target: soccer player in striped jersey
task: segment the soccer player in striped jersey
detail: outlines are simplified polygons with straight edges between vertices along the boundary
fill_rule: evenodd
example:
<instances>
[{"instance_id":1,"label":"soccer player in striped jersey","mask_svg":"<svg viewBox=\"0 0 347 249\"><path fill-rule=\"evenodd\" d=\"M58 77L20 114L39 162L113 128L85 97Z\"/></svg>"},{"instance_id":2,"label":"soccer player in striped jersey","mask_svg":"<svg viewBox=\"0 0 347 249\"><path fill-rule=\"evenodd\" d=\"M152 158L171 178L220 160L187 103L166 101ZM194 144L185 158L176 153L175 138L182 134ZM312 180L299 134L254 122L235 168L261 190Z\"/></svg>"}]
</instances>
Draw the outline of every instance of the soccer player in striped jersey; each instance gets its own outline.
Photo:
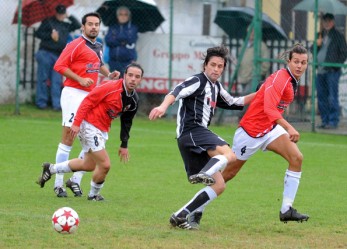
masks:
<instances>
[{"instance_id":1,"label":"soccer player in striped jersey","mask_svg":"<svg viewBox=\"0 0 347 249\"><path fill-rule=\"evenodd\" d=\"M153 120L164 115L168 107L176 101L179 101L177 117L177 130L176 128L178 146L184 163L189 182L193 184L198 183L202 183L206 185L204 188L197 192L193 198L170 217L170 222L172 226L184 229L198 229L204 208L213 200L225 190L225 183L220 171L229 163L237 159L226 141L208 129L217 107L228 109L241 109L253 99L255 93L242 97L234 98L224 89L222 84L218 80L225 69L229 54L228 48L221 46L207 49L203 65L203 72L190 77L178 85L170 92L166 96L160 106L153 108L149 115L149 119Z\"/></svg>"},{"instance_id":2,"label":"soccer player in striped jersey","mask_svg":"<svg viewBox=\"0 0 347 249\"><path fill-rule=\"evenodd\" d=\"M238 128L235 133L232 148L238 159L228 164L222 174L226 182L234 178L241 168L251 156L260 149L264 151L268 150L280 155L288 162L289 166L285 173L283 197L282 206L279 215L280 221L284 222L293 221L307 221L309 216L298 212L292 206L298 189L301 176L303 155L301 153L296 143L299 141L300 135L298 131L287 121L283 118L282 114L294 99L294 96L298 88L300 78L306 70L308 65L308 51L301 44L297 44L292 49L285 53L287 62L286 68L281 69L270 75L261 86L245 114L241 120Z\"/></svg>"}]
</instances>

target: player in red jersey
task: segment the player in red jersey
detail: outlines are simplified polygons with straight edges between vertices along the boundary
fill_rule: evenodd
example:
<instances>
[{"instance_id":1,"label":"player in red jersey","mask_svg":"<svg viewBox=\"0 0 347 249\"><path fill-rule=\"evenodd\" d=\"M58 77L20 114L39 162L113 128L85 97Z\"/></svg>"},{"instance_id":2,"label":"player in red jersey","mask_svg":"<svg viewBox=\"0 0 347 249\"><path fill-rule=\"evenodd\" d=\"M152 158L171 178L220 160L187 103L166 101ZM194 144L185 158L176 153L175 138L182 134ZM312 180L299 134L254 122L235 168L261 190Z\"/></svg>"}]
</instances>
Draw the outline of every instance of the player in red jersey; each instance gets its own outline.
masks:
<instances>
[{"instance_id":1,"label":"player in red jersey","mask_svg":"<svg viewBox=\"0 0 347 249\"><path fill-rule=\"evenodd\" d=\"M142 80L143 70L139 64L133 63L128 65L124 74L124 78L116 81L107 81L93 89L82 102L70 130L70 136L74 138L78 134L84 153L84 159L76 158L60 163L53 164L47 163L43 163L43 172L37 183L44 188L45 182L50 179L52 174L80 171L93 171L90 191L88 195L88 200L101 201L105 199L100 195L100 191L104 184L108 172L111 166L110 159L105 146L112 120L120 116L121 124L120 136L121 144L118 153L122 162L126 162L129 160L128 143L129 135L133 119L138 109L138 96L135 90Z\"/></svg>"},{"instance_id":2,"label":"player in red jersey","mask_svg":"<svg viewBox=\"0 0 347 249\"><path fill-rule=\"evenodd\" d=\"M67 45L59 57L54 67L55 70L66 77L63 90L61 96L62 118L62 124L63 128L61 141L58 146L56 154L56 162L59 163L68 160L69 156L74 140L69 134L74 117L80 104L85 97L97 84L99 73L112 79L117 78L120 73L116 71L111 73L103 63L102 58L102 44L96 41L100 28L101 19L98 13L88 13L82 17L82 35L71 42ZM80 184L84 172L75 172L71 178L66 182L66 186L72 190L75 196L81 196L82 192ZM64 174L57 174L55 179L54 190L58 197L66 197L67 193L63 186L64 182ZM82 151L79 157L83 157L84 153Z\"/></svg>"},{"instance_id":3,"label":"player in red jersey","mask_svg":"<svg viewBox=\"0 0 347 249\"><path fill-rule=\"evenodd\" d=\"M307 221L309 216L305 214L301 214L292 207L298 188L301 176L303 155L301 153L296 143L299 141L300 135L298 131L288 122L283 118L282 114L288 106L293 100L298 87L300 78L307 68L308 62L308 52L301 44L297 44L288 52L287 67L279 70L268 77L257 92L247 111L240 122L239 128L236 130L232 148L238 160L229 163L222 174L226 182L234 178L241 168L252 155L260 149L264 151L268 150L280 155L289 162L289 166L285 173L283 199L280 215L280 221L284 222L291 221Z\"/></svg>"}]
</instances>

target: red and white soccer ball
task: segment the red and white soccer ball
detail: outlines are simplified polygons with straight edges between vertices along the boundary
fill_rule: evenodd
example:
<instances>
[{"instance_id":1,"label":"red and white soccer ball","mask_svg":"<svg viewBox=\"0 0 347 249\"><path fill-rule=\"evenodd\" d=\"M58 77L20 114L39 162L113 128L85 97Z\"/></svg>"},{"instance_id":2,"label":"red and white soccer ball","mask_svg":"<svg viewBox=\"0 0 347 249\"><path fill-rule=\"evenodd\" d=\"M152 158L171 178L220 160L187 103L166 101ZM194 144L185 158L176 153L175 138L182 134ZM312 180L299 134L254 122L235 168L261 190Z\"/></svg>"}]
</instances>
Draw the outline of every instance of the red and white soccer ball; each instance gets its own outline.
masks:
<instances>
[{"instance_id":1,"label":"red and white soccer ball","mask_svg":"<svg viewBox=\"0 0 347 249\"><path fill-rule=\"evenodd\" d=\"M52 221L53 227L58 233L66 234L70 234L73 233L77 230L79 223L79 217L76 211L69 207L62 207L55 211L52 217Z\"/></svg>"}]
</instances>

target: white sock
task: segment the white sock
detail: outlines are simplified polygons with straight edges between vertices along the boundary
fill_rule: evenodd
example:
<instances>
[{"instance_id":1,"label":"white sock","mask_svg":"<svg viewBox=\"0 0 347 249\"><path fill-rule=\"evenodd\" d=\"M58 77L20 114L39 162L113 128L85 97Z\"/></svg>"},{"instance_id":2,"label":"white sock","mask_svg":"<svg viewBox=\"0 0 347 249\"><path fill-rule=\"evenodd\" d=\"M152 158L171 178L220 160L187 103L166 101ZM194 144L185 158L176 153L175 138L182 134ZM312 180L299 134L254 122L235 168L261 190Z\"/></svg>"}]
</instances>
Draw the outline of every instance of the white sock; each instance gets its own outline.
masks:
<instances>
[{"instance_id":1,"label":"white sock","mask_svg":"<svg viewBox=\"0 0 347 249\"><path fill-rule=\"evenodd\" d=\"M51 165L50 170L50 171L52 174L61 173L67 173L72 172L72 171L69 166L69 161L64 161L66 162L63 162Z\"/></svg>"},{"instance_id":2,"label":"white sock","mask_svg":"<svg viewBox=\"0 0 347 249\"><path fill-rule=\"evenodd\" d=\"M206 206L213 200L218 197L217 196L216 192L209 186L206 186L206 187L197 192L193 198L185 205L179 210L176 212L175 213L176 216L184 210L189 213L192 213L198 211L198 210L203 211ZM196 210L191 210L191 212L187 209L187 205L188 207L202 192L206 192L209 198L209 200L204 203L200 206L195 209Z\"/></svg>"},{"instance_id":3,"label":"white sock","mask_svg":"<svg viewBox=\"0 0 347 249\"><path fill-rule=\"evenodd\" d=\"M83 176L85 173L85 171L76 171L78 172L74 172L74 173L70 179L71 181L76 183L80 185L81 185L81 181ZM85 153L82 149L78 157L78 158L83 159L84 159L84 155Z\"/></svg>"},{"instance_id":4,"label":"white sock","mask_svg":"<svg viewBox=\"0 0 347 249\"><path fill-rule=\"evenodd\" d=\"M91 197L99 194L100 192L100 191L104 185L104 183L100 184L98 184L94 182L93 181L92 179L90 184L91 186L91 187L90 191L88 195L89 196Z\"/></svg>"},{"instance_id":5,"label":"white sock","mask_svg":"<svg viewBox=\"0 0 347 249\"><path fill-rule=\"evenodd\" d=\"M284 179L284 183L283 200L281 209L281 213L284 213L289 210L289 208L293 205L298 188L301 176L301 172L296 172L288 170L286 170L286 173Z\"/></svg>"},{"instance_id":6,"label":"white sock","mask_svg":"<svg viewBox=\"0 0 347 249\"><path fill-rule=\"evenodd\" d=\"M224 169L227 164L228 160L227 159L224 155L218 155L213 157L212 157L208 163L206 165L201 171L202 171L211 176L217 172ZM206 170L205 168L206 166Z\"/></svg>"},{"instance_id":7,"label":"white sock","mask_svg":"<svg viewBox=\"0 0 347 249\"><path fill-rule=\"evenodd\" d=\"M79 154L78 158L83 159L84 159L84 157L85 153L82 149Z\"/></svg>"},{"instance_id":8,"label":"white sock","mask_svg":"<svg viewBox=\"0 0 347 249\"><path fill-rule=\"evenodd\" d=\"M64 145L66 144L59 143L58 148L56 154L56 163L59 163L67 161L69 158L70 151L72 150L72 146ZM55 177L54 189L56 187L62 187L64 184L64 174L57 173Z\"/></svg>"},{"instance_id":9,"label":"white sock","mask_svg":"<svg viewBox=\"0 0 347 249\"><path fill-rule=\"evenodd\" d=\"M86 171L76 171L78 172L74 172L71 178L71 181L76 183L80 185L81 185L81 181L83 176Z\"/></svg>"}]
</instances>

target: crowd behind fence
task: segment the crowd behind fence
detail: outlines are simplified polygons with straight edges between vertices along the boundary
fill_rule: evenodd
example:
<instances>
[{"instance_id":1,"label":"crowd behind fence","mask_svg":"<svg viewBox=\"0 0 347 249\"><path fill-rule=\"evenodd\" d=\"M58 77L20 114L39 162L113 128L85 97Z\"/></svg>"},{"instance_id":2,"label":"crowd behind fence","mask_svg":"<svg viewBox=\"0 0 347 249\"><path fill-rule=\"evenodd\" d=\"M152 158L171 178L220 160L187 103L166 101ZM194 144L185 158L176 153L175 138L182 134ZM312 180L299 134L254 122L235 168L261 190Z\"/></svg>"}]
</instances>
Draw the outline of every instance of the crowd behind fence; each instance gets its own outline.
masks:
<instances>
[{"instance_id":1,"label":"crowd behind fence","mask_svg":"<svg viewBox=\"0 0 347 249\"><path fill-rule=\"evenodd\" d=\"M309 66L307 71L302 77L294 103L289 107L285 114L286 117L289 121L299 123L302 130L311 131L312 129L312 116L317 115L316 123L320 123L316 108L313 114L312 113L312 66ZM29 87L33 89L35 88L36 76L36 66L34 56L38 46L38 40L33 36L35 29L27 26L23 31L24 36L23 39L24 43L23 48L24 50L22 54L23 64L20 75L20 84L25 88ZM280 55L294 45L294 44L299 42L309 49L312 45L312 42L303 40L299 41L289 40L283 40L279 41L275 40L265 41L270 51L270 58L261 58L270 61L270 73L275 71L285 66L284 61L279 60ZM141 92L142 105L140 107L139 115L146 116L152 107L160 103L164 97L164 94L160 93ZM230 76L235 68L235 63L232 59L228 66L222 80L227 83L226 88L230 87L232 94L239 95L237 91L237 81L229 82ZM235 39L224 39L224 41L230 49L231 57L237 59L239 56L240 48L242 45L243 40ZM220 115L218 119L218 123L238 122L237 113L230 111L222 112L218 111L216 115ZM341 114L340 130L336 133L345 133L347 130L347 118ZM175 107L173 108L167 117L174 117ZM102 38L105 34L101 34ZM231 88L228 84L232 84Z\"/></svg>"}]
</instances>

